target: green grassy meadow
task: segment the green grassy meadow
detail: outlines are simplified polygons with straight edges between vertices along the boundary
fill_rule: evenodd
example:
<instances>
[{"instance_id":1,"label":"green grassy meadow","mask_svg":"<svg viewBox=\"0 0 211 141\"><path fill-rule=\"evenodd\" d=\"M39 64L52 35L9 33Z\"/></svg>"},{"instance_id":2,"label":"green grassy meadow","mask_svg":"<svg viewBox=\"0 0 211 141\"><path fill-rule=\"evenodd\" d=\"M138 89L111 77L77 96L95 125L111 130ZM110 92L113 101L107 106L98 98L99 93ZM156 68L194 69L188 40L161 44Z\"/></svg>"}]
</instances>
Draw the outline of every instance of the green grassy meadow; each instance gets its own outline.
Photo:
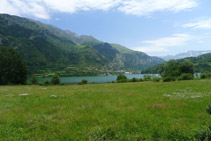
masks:
<instances>
[{"instance_id":1,"label":"green grassy meadow","mask_svg":"<svg viewBox=\"0 0 211 141\"><path fill-rule=\"evenodd\" d=\"M77 85L51 86L35 86L31 85L21 86L0 86L0 139L5 141L10 140L192 140L196 133L201 131L211 124L211 116L205 110L211 102L211 80L194 80L192 81L182 81L166 83L160 82L114 83L99 84Z\"/></svg>"}]
</instances>

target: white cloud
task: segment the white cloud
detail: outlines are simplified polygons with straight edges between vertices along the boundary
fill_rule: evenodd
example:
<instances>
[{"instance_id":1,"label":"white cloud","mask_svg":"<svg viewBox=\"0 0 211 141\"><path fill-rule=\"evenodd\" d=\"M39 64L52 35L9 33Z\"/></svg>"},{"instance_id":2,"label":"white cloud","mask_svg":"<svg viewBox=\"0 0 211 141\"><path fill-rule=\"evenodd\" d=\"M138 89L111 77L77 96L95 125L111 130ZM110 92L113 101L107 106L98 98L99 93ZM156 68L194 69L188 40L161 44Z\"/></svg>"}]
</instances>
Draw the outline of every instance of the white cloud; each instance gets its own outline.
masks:
<instances>
[{"instance_id":1,"label":"white cloud","mask_svg":"<svg viewBox=\"0 0 211 141\"><path fill-rule=\"evenodd\" d=\"M202 29L211 29L211 18L207 19L200 19L195 22L186 24L183 25L183 27L187 28Z\"/></svg>"},{"instance_id":2,"label":"white cloud","mask_svg":"<svg viewBox=\"0 0 211 141\"><path fill-rule=\"evenodd\" d=\"M123 6L119 7L119 10L125 13L130 14L142 16L143 15L148 15L154 12L159 11L167 10L170 11L177 12L191 8L196 7L197 5L197 3L193 0L128 0L123 2Z\"/></svg>"},{"instance_id":3,"label":"white cloud","mask_svg":"<svg viewBox=\"0 0 211 141\"><path fill-rule=\"evenodd\" d=\"M191 8L192 8L198 5L197 4L194 0L32 0L0 0L0 13L5 13L17 15L30 15L39 18L45 19L49 19L50 17L50 13L53 12L74 13L81 10L85 11L96 10L104 10L116 9L121 12L129 14L137 15L141 16L143 15L147 15L157 11L163 11L165 10L170 11L177 12Z\"/></svg>"},{"instance_id":4,"label":"white cloud","mask_svg":"<svg viewBox=\"0 0 211 141\"><path fill-rule=\"evenodd\" d=\"M50 9L55 10L60 12L73 13L74 13L80 10L107 10L115 6L121 2L121 0L58 0L42 0Z\"/></svg>"},{"instance_id":5,"label":"white cloud","mask_svg":"<svg viewBox=\"0 0 211 141\"><path fill-rule=\"evenodd\" d=\"M21 15L25 14L27 15L31 15L38 18L45 19L49 19L50 17L50 16L47 10L42 4L40 0L31 1L29 0L1 0L0 3L0 13L5 13L15 15Z\"/></svg>"},{"instance_id":6,"label":"white cloud","mask_svg":"<svg viewBox=\"0 0 211 141\"><path fill-rule=\"evenodd\" d=\"M186 34L175 34L169 37L161 38L157 40L144 41L141 43L146 45L139 47L134 49L136 50L149 53L152 52L164 52L162 51L166 52L170 50L167 49L170 47L175 47L184 45L187 42L193 39L194 39L193 36Z\"/></svg>"}]
</instances>

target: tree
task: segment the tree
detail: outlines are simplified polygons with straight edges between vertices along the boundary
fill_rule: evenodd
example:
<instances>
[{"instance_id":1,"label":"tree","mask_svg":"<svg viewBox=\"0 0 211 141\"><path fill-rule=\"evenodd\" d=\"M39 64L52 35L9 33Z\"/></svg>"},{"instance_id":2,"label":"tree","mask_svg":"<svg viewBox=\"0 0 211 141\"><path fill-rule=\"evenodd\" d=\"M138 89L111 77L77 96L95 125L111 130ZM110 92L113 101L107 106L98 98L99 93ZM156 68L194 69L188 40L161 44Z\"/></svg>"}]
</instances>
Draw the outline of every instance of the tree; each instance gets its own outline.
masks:
<instances>
[{"instance_id":1,"label":"tree","mask_svg":"<svg viewBox=\"0 0 211 141\"><path fill-rule=\"evenodd\" d=\"M194 78L193 74L189 73L182 73L178 78L178 80L193 80Z\"/></svg>"},{"instance_id":2,"label":"tree","mask_svg":"<svg viewBox=\"0 0 211 141\"><path fill-rule=\"evenodd\" d=\"M127 77L124 75L121 74L117 76L117 82L127 82Z\"/></svg>"},{"instance_id":3,"label":"tree","mask_svg":"<svg viewBox=\"0 0 211 141\"><path fill-rule=\"evenodd\" d=\"M160 73L162 77L165 82L170 81L174 81L178 79L181 80L189 80L193 79L194 69L194 67L192 63L187 61L180 62L175 60L170 60L170 61L166 63L161 66Z\"/></svg>"},{"instance_id":4,"label":"tree","mask_svg":"<svg viewBox=\"0 0 211 141\"><path fill-rule=\"evenodd\" d=\"M19 55L15 50L11 48L5 47L0 46L0 85L15 84L25 84L25 83L27 79L27 69L25 64Z\"/></svg>"},{"instance_id":5,"label":"tree","mask_svg":"<svg viewBox=\"0 0 211 141\"><path fill-rule=\"evenodd\" d=\"M179 77L180 73L178 69L179 63L175 60L170 60L170 61L161 66L161 68L160 72L161 76L165 79L166 78L170 78L175 79L178 75Z\"/></svg>"},{"instance_id":6,"label":"tree","mask_svg":"<svg viewBox=\"0 0 211 141\"><path fill-rule=\"evenodd\" d=\"M188 73L193 75L194 73L194 67L193 63L192 63L188 61L183 61L185 62L181 62L178 67L179 67L180 74L181 73Z\"/></svg>"},{"instance_id":7,"label":"tree","mask_svg":"<svg viewBox=\"0 0 211 141\"><path fill-rule=\"evenodd\" d=\"M60 79L58 75L54 75L52 79L51 80L51 84L57 85L60 84Z\"/></svg>"}]
</instances>

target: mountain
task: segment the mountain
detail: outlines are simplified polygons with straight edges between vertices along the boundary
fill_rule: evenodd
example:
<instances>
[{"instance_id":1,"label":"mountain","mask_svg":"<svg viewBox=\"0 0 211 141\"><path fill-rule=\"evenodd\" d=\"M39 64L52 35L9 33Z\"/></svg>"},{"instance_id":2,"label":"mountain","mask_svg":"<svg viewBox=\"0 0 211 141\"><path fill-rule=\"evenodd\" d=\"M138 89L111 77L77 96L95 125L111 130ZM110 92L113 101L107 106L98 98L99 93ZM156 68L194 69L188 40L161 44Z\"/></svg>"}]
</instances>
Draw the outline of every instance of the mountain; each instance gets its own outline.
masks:
<instances>
[{"instance_id":1,"label":"mountain","mask_svg":"<svg viewBox=\"0 0 211 141\"><path fill-rule=\"evenodd\" d=\"M160 57L161 58L167 61L173 59L181 59L189 57L196 57L204 54L211 53L211 50L206 50L208 51L190 51L185 53L181 53L176 55L171 55Z\"/></svg>"},{"instance_id":2,"label":"mountain","mask_svg":"<svg viewBox=\"0 0 211 141\"><path fill-rule=\"evenodd\" d=\"M211 53L209 53L207 54L201 55L197 57L190 57L182 59L177 60L178 62L187 61L192 62L194 65L194 72L196 73L200 73L211 72ZM151 74L159 73L160 68L161 68L164 63L163 63L150 67L147 69L143 71L142 72L142 73Z\"/></svg>"},{"instance_id":3,"label":"mountain","mask_svg":"<svg viewBox=\"0 0 211 141\"><path fill-rule=\"evenodd\" d=\"M151 66L153 66L157 64L159 64L165 62L161 59L157 57L153 57L149 56L146 54L142 52L136 51L131 50L125 47L118 44L111 44L112 46L113 47L117 49L122 55L124 59L125 66L128 70L132 71L135 67L136 70L143 70L143 68L147 68Z\"/></svg>"},{"instance_id":4,"label":"mountain","mask_svg":"<svg viewBox=\"0 0 211 141\"><path fill-rule=\"evenodd\" d=\"M23 58L27 65L31 74L47 74L52 72L56 72L62 75L96 75L100 73L111 72L135 71L140 71L154 65L164 62L164 60L156 57L150 57L144 53L131 50L124 47L120 45L114 44L105 43L96 39L93 37L84 35L80 36L70 31L66 30L62 30L54 26L45 24L31 19L23 18L17 16L13 16L4 14L0 14L0 45L12 48L14 48L20 55Z\"/></svg>"}]
</instances>

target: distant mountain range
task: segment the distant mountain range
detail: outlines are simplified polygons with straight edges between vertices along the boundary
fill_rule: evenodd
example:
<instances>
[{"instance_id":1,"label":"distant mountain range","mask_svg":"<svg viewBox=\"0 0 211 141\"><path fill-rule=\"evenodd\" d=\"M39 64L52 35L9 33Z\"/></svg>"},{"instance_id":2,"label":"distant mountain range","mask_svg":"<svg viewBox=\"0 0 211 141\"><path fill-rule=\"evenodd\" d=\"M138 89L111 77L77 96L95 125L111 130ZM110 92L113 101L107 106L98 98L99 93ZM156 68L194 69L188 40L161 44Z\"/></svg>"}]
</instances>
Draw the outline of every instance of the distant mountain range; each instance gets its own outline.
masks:
<instances>
[{"instance_id":1,"label":"distant mountain range","mask_svg":"<svg viewBox=\"0 0 211 141\"><path fill-rule=\"evenodd\" d=\"M40 22L25 18L3 14L0 14L0 45L8 47L13 48L19 53L26 63L28 67L31 74L41 74L58 73L61 75L75 76L78 75L96 75L100 73L124 72L126 71L135 72L139 72L151 66L164 62L164 60L160 58L156 57L151 57L146 54L145 53L131 50L123 46L116 44L111 44L100 41L91 36L86 36L84 35L80 36L70 31L66 30L62 30L54 26L50 25L44 24Z\"/></svg>"},{"instance_id":2,"label":"distant mountain range","mask_svg":"<svg viewBox=\"0 0 211 141\"><path fill-rule=\"evenodd\" d=\"M165 60L166 61L173 59L177 59L175 60L180 59L181 59L189 57L196 57L204 54L211 53L211 50L206 50L208 51L190 51L185 53L181 53L176 55L171 55L160 57L161 58Z\"/></svg>"},{"instance_id":3,"label":"distant mountain range","mask_svg":"<svg viewBox=\"0 0 211 141\"><path fill-rule=\"evenodd\" d=\"M202 73L211 72L211 53L207 53L209 54L204 54L197 57L190 57L182 59L179 59L176 61L181 62L185 61L192 62L194 65L194 72L197 73ZM147 70L142 71L142 73L149 74L154 74L159 73L160 68L161 70L162 65L163 65L167 62L163 63L162 63L151 67L146 69Z\"/></svg>"}]
</instances>

